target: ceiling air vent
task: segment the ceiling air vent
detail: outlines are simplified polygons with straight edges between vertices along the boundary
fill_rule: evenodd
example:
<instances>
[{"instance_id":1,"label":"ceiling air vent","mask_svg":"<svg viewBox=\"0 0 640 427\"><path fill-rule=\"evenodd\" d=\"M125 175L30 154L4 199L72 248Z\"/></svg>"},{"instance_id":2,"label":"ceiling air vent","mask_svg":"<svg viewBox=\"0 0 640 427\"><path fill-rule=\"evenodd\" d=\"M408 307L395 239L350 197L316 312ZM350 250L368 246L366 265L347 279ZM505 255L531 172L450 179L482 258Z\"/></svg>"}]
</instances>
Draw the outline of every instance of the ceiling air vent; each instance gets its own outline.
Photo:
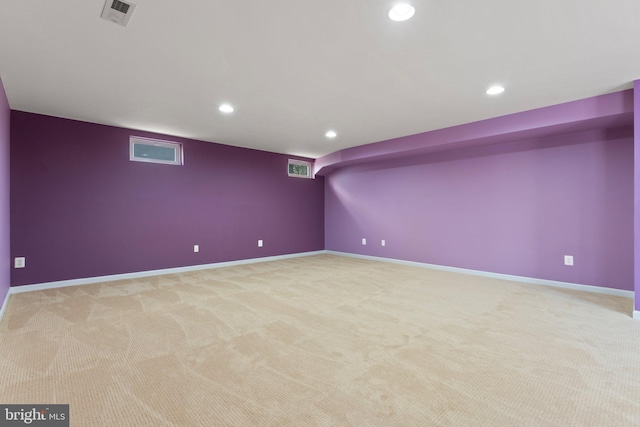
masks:
<instances>
[{"instance_id":1,"label":"ceiling air vent","mask_svg":"<svg viewBox=\"0 0 640 427\"><path fill-rule=\"evenodd\" d=\"M136 6L131 3L119 0L106 0L101 16L101 17L105 19L119 24L123 26L126 26Z\"/></svg>"}]
</instances>

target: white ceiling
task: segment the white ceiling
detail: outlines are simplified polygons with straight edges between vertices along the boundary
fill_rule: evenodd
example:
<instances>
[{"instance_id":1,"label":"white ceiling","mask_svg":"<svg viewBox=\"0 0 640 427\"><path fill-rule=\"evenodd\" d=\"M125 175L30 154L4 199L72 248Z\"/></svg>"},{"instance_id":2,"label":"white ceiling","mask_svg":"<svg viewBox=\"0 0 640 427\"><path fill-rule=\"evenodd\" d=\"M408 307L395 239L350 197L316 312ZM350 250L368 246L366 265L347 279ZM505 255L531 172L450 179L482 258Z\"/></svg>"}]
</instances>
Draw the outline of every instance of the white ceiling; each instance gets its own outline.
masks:
<instances>
[{"instance_id":1,"label":"white ceiling","mask_svg":"<svg viewBox=\"0 0 640 427\"><path fill-rule=\"evenodd\" d=\"M133 0L137 7L127 28L99 18L105 0L3 0L0 15L0 74L12 109L150 131L244 147L314 157L350 147L626 89L640 76L640 0L540 0L532 1L496 0L408 0L417 8L414 19L402 23L389 20L386 13L396 0L274 0L270 1L172 0ZM493 83L501 83L508 89L502 96L490 97L483 92ZM231 115L220 114L218 107L223 101L233 104L237 110ZM323 135L332 128L339 136L329 141Z\"/></svg>"}]
</instances>

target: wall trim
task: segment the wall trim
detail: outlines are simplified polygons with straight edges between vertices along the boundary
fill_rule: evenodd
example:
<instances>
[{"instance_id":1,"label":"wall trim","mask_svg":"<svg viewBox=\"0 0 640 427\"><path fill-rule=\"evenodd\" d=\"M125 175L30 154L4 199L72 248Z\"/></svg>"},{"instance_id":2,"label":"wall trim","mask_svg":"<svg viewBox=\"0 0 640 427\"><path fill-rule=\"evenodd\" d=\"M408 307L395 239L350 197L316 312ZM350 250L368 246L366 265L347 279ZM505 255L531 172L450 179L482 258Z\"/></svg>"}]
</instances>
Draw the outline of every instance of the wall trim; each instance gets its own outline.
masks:
<instances>
[{"instance_id":1,"label":"wall trim","mask_svg":"<svg viewBox=\"0 0 640 427\"><path fill-rule=\"evenodd\" d=\"M329 250L325 253L339 256L343 256L370 260L387 262L405 265L459 273L524 283L548 286L589 292L630 298L634 298L634 292L631 291L587 285L534 278L482 271L417 262L388 258L348 253Z\"/></svg>"},{"instance_id":2,"label":"wall trim","mask_svg":"<svg viewBox=\"0 0 640 427\"><path fill-rule=\"evenodd\" d=\"M1 322L7 306L9 301L9 297L12 292L11 293L11 288L9 288L7 293L5 296L4 300L1 305L0 308L0 322Z\"/></svg>"},{"instance_id":3,"label":"wall trim","mask_svg":"<svg viewBox=\"0 0 640 427\"><path fill-rule=\"evenodd\" d=\"M235 266L288 259L316 255L327 253L324 250L316 251L274 256L215 263L145 271L112 275L48 282L36 284L13 286L10 288L9 293L21 293L49 289L90 284L113 281L141 278L146 277L179 273L209 269Z\"/></svg>"},{"instance_id":4,"label":"wall trim","mask_svg":"<svg viewBox=\"0 0 640 427\"><path fill-rule=\"evenodd\" d=\"M224 262L138 272L59 281L41 283L37 284L14 286L10 287L0 308L0 323L2 320L11 294L57 288L147 277L170 274L251 264L324 254L370 260L458 273L518 282L576 290L609 295L633 298L634 292L630 291L542 279L496 273L432 264L381 257L364 255L328 250L315 251L283 255ZM640 311L633 310L633 319L640 319Z\"/></svg>"}]
</instances>

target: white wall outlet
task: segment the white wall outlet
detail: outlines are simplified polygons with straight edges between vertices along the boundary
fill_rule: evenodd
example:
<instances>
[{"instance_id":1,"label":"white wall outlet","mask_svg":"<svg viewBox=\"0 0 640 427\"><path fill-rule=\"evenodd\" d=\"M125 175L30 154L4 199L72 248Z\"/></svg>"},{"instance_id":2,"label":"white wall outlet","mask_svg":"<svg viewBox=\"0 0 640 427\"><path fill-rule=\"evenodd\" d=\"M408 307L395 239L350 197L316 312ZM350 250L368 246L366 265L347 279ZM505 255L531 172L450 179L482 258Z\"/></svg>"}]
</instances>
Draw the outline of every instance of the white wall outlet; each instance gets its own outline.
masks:
<instances>
[{"instance_id":1,"label":"white wall outlet","mask_svg":"<svg viewBox=\"0 0 640 427\"><path fill-rule=\"evenodd\" d=\"M366 245L367 243L366 238L362 238L362 245Z\"/></svg>"},{"instance_id":2,"label":"white wall outlet","mask_svg":"<svg viewBox=\"0 0 640 427\"><path fill-rule=\"evenodd\" d=\"M567 255L565 255L564 258L564 265L568 266L572 266L574 265L574 261L573 256Z\"/></svg>"},{"instance_id":3,"label":"white wall outlet","mask_svg":"<svg viewBox=\"0 0 640 427\"><path fill-rule=\"evenodd\" d=\"M16 257L14 260L14 268L25 268L26 264L26 258L24 257Z\"/></svg>"},{"instance_id":4,"label":"white wall outlet","mask_svg":"<svg viewBox=\"0 0 640 427\"><path fill-rule=\"evenodd\" d=\"M381 246L384 246L382 247L386 246L386 242L383 238L383 240L381 240Z\"/></svg>"},{"instance_id":5,"label":"white wall outlet","mask_svg":"<svg viewBox=\"0 0 640 427\"><path fill-rule=\"evenodd\" d=\"M194 253L198 253L199 251L199 245L194 245L194 249L193 247Z\"/></svg>"},{"instance_id":6,"label":"white wall outlet","mask_svg":"<svg viewBox=\"0 0 640 427\"><path fill-rule=\"evenodd\" d=\"M263 240L259 239L261 240L258 240L258 247L263 247Z\"/></svg>"}]
</instances>

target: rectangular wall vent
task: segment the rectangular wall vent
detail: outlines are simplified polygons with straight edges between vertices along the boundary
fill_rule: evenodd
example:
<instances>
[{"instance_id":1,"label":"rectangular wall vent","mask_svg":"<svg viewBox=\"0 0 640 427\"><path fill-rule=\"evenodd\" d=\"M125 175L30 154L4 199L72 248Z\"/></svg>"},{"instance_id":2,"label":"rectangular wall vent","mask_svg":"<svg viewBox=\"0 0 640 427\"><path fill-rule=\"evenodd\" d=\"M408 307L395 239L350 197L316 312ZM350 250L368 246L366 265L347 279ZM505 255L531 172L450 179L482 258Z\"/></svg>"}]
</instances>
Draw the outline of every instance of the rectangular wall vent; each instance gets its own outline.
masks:
<instances>
[{"instance_id":1,"label":"rectangular wall vent","mask_svg":"<svg viewBox=\"0 0 640 427\"><path fill-rule=\"evenodd\" d=\"M136 6L131 3L119 0L106 0L101 16L101 17L105 19L119 24L123 26L127 25L134 10Z\"/></svg>"},{"instance_id":2,"label":"rectangular wall vent","mask_svg":"<svg viewBox=\"0 0 640 427\"><path fill-rule=\"evenodd\" d=\"M178 143L169 142L137 137L130 137L130 160L143 162L176 165L183 165L183 160L182 145Z\"/></svg>"}]
</instances>

